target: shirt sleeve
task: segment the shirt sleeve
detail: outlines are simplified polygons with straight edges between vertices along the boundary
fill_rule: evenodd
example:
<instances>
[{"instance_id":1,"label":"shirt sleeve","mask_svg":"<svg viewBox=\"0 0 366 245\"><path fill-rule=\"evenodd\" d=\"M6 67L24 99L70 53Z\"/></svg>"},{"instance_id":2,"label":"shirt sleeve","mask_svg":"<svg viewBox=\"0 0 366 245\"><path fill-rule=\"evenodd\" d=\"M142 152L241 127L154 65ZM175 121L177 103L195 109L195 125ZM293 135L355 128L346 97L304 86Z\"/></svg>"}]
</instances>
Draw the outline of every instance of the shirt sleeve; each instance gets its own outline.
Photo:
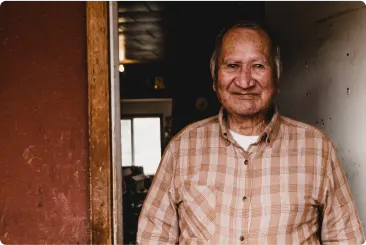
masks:
<instances>
[{"instance_id":1,"label":"shirt sleeve","mask_svg":"<svg viewBox=\"0 0 366 245\"><path fill-rule=\"evenodd\" d=\"M138 224L137 241L137 245L168 244L178 244L179 235L178 216L177 214L176 205L173 201L174 193L173 181L174 177L174 157L172 151L172 144L169 144L163 156L158 169L143 205Z\"/></svg>"},{"instance_id":2,"label":"shirt sleeve","mask_svg":"<svg viewBox=\"0 0 366 245\"><path fill-rule=\"evenodd\" d=\"M342 167L336 155L334 148L330 142L329 154L327 162L325 184L325 198L323 204L323 210L321 234L322 244L326 245L335 244L350 244L359 245L365 242L362 224L361 223L356 209L355 202Z\"/></svg>"}]
</instances>

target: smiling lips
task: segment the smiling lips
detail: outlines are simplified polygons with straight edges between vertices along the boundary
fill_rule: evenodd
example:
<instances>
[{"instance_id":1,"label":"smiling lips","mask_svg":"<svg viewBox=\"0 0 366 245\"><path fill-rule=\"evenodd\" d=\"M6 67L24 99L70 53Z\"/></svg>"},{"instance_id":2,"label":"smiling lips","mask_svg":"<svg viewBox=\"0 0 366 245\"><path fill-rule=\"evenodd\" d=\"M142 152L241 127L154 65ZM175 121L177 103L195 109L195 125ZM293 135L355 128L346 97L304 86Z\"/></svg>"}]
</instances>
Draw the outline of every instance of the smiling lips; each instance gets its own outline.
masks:
<instances>
[{"instance_id":1,"label":"smiling lips","mask_svg":"<svg viewBox=\"0 0 366 245\"><path fill-rule=\"evenodd\" d=\"M252 93L248 93L244 94L240 93L235 93L235 92L231 94L239 96L252 97L257 96L260 94Z\"/></svg>"}]
</instances>

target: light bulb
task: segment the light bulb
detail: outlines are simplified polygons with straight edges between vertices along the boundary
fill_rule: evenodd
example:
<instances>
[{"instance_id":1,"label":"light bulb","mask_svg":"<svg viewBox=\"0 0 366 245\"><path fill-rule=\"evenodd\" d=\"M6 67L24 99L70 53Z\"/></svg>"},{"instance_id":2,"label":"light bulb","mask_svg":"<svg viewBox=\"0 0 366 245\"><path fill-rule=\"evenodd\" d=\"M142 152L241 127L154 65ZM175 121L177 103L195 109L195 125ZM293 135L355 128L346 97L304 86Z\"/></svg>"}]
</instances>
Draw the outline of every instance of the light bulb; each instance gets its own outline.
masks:
<instances>
[{"instance_id":1,"label":"light bulb","mask_svg":"<svg viewBox=\"0 0 366 245\"><path fill-rule=\"evenodd\" d=\"M124 68L123 64L120 64L119 66L119 70L120 72L124 72L125 68Z\"/></svg>"}]
</instances>

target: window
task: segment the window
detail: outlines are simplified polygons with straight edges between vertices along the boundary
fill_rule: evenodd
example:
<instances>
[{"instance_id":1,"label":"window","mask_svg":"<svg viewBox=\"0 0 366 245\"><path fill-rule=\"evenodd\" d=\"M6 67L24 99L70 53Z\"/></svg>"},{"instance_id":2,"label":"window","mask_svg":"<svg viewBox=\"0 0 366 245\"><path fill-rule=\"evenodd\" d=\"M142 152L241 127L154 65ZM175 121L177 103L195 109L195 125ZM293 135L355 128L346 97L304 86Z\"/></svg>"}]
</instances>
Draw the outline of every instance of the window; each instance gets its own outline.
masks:
<instances>
[{"instance_id":1,"label":"window","mask_svg":"<svg viewBox=\"0 0 366 245\"><path fill-rule=\"evenodd\" d=\"M146 175L154 175L159 165L161 158L161 117L129 117L121 120L121 130L122 152L122 166L142 166Z\"/></svg>"}]
</instances>

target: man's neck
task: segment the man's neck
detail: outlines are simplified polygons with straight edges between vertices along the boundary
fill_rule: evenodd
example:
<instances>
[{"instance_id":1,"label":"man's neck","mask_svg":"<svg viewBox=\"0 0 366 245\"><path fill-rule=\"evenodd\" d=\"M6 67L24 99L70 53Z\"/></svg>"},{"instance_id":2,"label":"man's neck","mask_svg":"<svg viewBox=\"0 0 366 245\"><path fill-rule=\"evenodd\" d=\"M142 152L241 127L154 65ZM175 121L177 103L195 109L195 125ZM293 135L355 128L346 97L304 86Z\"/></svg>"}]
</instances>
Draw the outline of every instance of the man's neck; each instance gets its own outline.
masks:
<instances>
[{"instance_id":1,"label":"man's neck","mask_svg":"<svg viewBox=\"0 0 366 245\"><path fill-rule=\"evenodd\" d=\"M268 124L273 114L273 110L267 110L269 111L248 116L243 116L236 114L228 112L227 117L227 122L230 129L235 132L242 135L249 136L258 136L262 134L265 128Z\"/></svg>"}]
</instances>

